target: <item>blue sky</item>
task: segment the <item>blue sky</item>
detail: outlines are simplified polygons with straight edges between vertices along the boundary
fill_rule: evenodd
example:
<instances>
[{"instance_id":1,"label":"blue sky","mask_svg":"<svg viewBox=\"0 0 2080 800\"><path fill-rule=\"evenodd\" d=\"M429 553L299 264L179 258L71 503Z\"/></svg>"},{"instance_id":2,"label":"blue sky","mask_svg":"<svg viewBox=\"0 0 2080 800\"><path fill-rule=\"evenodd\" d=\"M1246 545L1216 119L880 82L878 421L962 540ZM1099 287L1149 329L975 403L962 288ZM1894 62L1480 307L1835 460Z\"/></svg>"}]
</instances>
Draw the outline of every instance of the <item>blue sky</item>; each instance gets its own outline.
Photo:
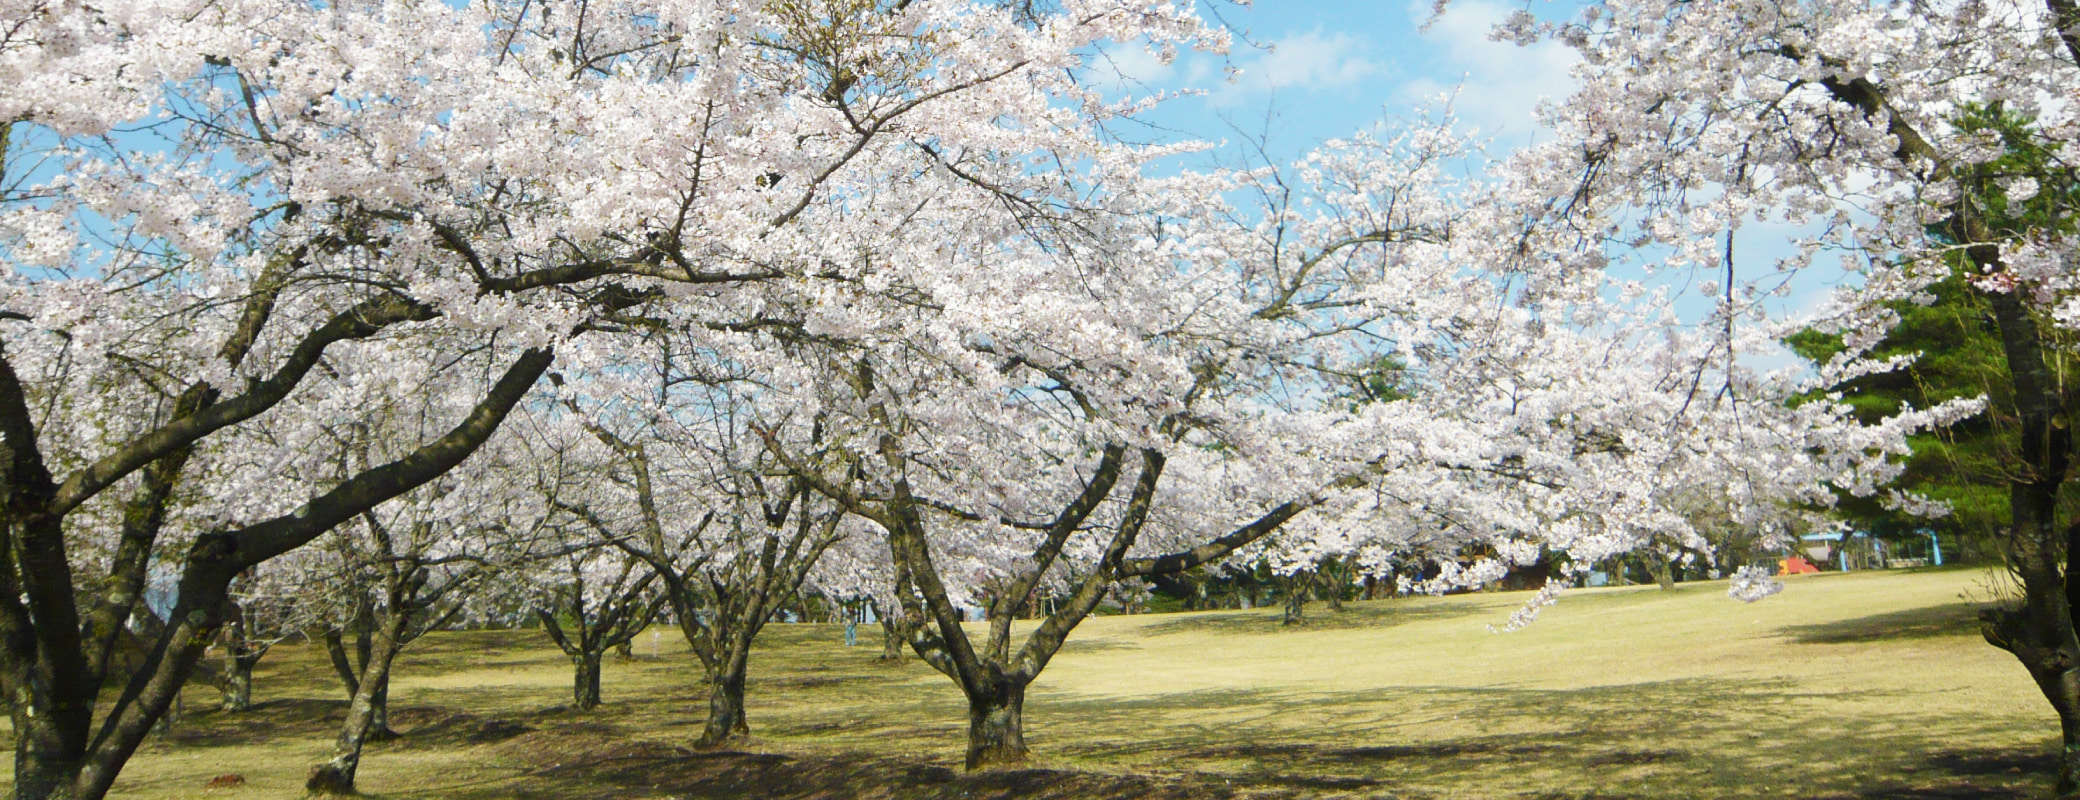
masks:
<instances>
[{"instance_id":1,"label":"blue sky","mask_svg":"<svg viewBox=\"0 0 2080 800\"><path fill-rule=\"evenodd\" d=\"M1262 0L1247 8L1223 0L1200 0L1203 15L1224 21L1236 37L1227 56L1188 52L1167 65L1141 49L1117 47L1108 52L1124 86L1138 93L1192 89L1205 93L1164 102L1147 119L1163 128L1138 132L1150 140L1200 139L1224 145L1209 157L1229 166L1239 163L1245 139L1265 138L1273 160L1288 164L1324 139L1347 136L1389 118L1408 118L1448 97L1463 126L1476 128L1496 156L1549 136L1537 124L1534 111L1541 99L1564 100L1575 85L1570 72L1578 59L1568 47L1548 40L1526 47L1488 39L1491 29L1513 11L1527 8L1523 0L1452 0L1441 16L1434 15L1431 0ZM1798 232L1788 226L1750 223L1738 238L1741 280L1763 279L1774 270L1774 261L1793 252L1788 240ZM1776 315L1793 314L1818 304L1833 283L1854 279L1831 267L1817 267L1793 278L1791 296L1764 301ZM1568 19L1579 6L1574 0L1536 0L1527 9L1547 20ZM1689 296L1680 307L1685 318L1702 319L1712 307L1712 298ZM1681 287L1691 284L1688 276L1665 274L1651 281ZM1795 361L1787 355L1761 365L1775 366Z\"/></svg>"},{"instance_id":2,"label":"blue sky","mask_svg":"<svg viewBox=\"0 0 2080 800\"><path fill-rule=\"evenodd\" d=\"M1238 143L1238 128L1252 138L1268 134L1269 151L1282 158L1298 155L1320 140L1347 135L1389 116L1409 116L1420 106L1457 91L1454 108L1464 124L1478 128L1499 151L1526 144L1539 134L1532 113L1540 97L1564 98L1572 86L1569 69L1576 59L1565 47L1547 41L1528 47L1487 40L1491 26L1522 5L1504 0L1454 0L1442 16L1433 19L1429 0L1261 0L1249 8L1215 0L1203 13L1219 15L1237 35L1227 56L1190 53L1165 66L1146 52L1127 47L1111 50L1113 62L1129 85L1162 90L1196 89L1206 94L1167 101L1149 119L1208 141ZM1542 2L1535 10L1545 15L1557 9Z\"/></svg>"}]
</instances>

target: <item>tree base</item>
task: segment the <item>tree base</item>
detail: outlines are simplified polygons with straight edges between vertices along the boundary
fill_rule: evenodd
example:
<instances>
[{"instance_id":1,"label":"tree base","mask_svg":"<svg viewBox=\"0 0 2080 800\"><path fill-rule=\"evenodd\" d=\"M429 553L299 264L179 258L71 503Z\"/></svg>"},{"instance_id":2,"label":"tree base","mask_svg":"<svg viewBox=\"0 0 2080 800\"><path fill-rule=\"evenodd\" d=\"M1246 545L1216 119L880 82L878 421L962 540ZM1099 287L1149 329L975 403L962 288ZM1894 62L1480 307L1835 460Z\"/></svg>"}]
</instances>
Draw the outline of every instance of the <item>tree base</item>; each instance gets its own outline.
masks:
<instances>
[{"instance_id":1,"label":"tree base","mask_svg":"<svg viewBox=\"0 0 2080 800\"><path fill-rule=\"evenodd\" d=\"M712 730L704 731L703 735L692 744L695 750L720 750L737 748L749 742L751 737L747 724L740 719L727 733L718 733Z\"/></svg>"},{"instance_id":2,"label":"tree base","mask_svg":"<svg viewBox=\"0 0 2080 800\"><path fill-rule=\"evenodd\" d=\"M966 757L965 768L968 772L984 771L996 768L1007 768L1023 766L1028 760L1029 752L1022 742L1014 745L999 745L976 748L971 748Z\"/></svg>"},{"instance_id":3,"label":"tree base","mask_svg":"<svg viewBox=\"0 0 2080 800\"><path fill-rule=\"evenodd\" d=\"M1029 752L1024 740L1022 714L1023 686L1011 687L1003 694L986 700L980 706L971 699L968 744L964 765L970 771L1022 764L1027 760Z\"/></svg>"},{"instance_id":4,"label":"tree base","mask_svg":"<svg viewBox=\"0 0 2080 800\"><path fill-rule=\"evenodd\" d=\"M313 794L332 796L350 796L358 794L352 777L336 764L328 763L313 766L307 777L305 787L307 791Z\"/></svg>"},{"instance_id":5,"label":"tree base","mask_svg":"<svg viewBox=\"0 0 2080 800\"><path fill-rule=\"evenodd\" d=\"M751 744L751 738L747 735L734 734L720 739L712 739L708 737L699 738L689 747L693 750L704 752L718 752L740 750Z\"/></svg>"}]
</instances>

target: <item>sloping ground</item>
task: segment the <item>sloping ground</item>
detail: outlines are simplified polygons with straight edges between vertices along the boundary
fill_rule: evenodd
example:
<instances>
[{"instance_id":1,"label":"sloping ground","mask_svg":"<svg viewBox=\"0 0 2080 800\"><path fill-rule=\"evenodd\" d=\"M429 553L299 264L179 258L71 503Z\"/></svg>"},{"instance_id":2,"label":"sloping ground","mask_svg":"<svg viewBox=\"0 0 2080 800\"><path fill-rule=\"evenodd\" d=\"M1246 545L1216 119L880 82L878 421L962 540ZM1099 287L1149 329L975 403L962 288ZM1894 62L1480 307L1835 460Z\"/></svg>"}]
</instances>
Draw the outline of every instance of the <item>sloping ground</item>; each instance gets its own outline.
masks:
<instances>
[{"instance_id":1,"label":"sloping ground","mask_svg":"<svg viewBox=\"0 0 2080 800\"><path fill-rule=\"evenodd\" d=\"M897 666L874 662L879 647L844 648L838 626L776 625L754 661L748 712L757 737L742 752L692 753L704 705L697 665L669 631L638 639L636 661L608 666L605 708L587 715L562 709L570 667L535 631L440 634L408 654L394 693L400 740L373 746L362 770L364 790L389 798L1154 798L1910 798L2042 797L2057 725L2018 665L1977 638L1971 603L1986 572L1939 570L1794 577L1785 593L1750 606L1726 599L1723 583L1571 592L1523 632L1491 633L1528 593L1362 602L1337 615L1312 606L1309 626L1284 630L1271 611L1096 618L1086 624L1029 696L1027 730L1036 758L1028 769L964 775L956 771L966 716L952 683L911 659ZM255 684L261 707L243 716L191 710L173 736L142 752L118 789L124 797L297 797L304 769L324 754L344 703L319 650L287 645L268 657ZM207 780L232 771L248 779L244 787L204 792ZM211 702L200 687L188 697L190 710Z\"/></svg>"}]
</instances>

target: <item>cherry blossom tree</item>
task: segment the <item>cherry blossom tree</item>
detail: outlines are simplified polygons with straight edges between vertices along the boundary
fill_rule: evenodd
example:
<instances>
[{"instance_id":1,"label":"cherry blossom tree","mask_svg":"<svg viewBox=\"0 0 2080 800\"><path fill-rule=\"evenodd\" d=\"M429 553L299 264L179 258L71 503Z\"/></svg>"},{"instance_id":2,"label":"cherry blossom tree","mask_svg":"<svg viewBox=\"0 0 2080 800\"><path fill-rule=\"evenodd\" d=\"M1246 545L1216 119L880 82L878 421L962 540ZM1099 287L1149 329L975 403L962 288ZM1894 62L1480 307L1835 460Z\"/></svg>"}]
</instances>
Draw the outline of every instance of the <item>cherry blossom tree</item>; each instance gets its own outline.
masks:
<instances>
[{"instance_id":1,"label":"cherry blossom tree","mask_svg":"<svg viewBox=\"0 0 2080 800\"><path fill-rule=\"evenodd\" d=\"M822 555L804 580L804 585L823 597L848 608L851 613L871 616L882 632L882 648L876 660L892 664L901 662L909 642L899 604L892 557L883 531L871 523L855 518L848 518L842 525L851 526Z\"/></svg>"},{"instance_id":2,"label":"cherry blossom tree","mask_svg":"<svg viewBox=\"0 0 2080 800\"><path fill-rule=\"evenodd\" d=\"M768 312L801 314L794 325L772 325L774 347L795 355L803 375L782 374L776 386L799 387L796 417L814 417L839 447L809 451L771 435L765 443L799 478L885 531L894 556L899 603L916 653L958 683L970 703L969 767L1023 759L1023 693L1077 624L1122 580L1198 567L1268 534L1357 473L1375 471L1377 455L1324 446L1338 414L1310 413L1305 389L1279 403L1275 381L1326 374L1306 360L1326 318L1349 303L1339 287L1362 285L1375 264L1431 247L1455 208L1434 201L1434 161L1450 142L1420 135L1377 151L1403 157L1369 162L1395 197L1382 215L1356 219L1298 219L1275 209L1270 222L1218 243L1235 249L1270 245L1261 267L1198 243L1224 230L1201 230L1190 221L1211 218L1227 230L1238 215L1218 200L1225 191L1266 179L1259 175L1145 184L1117 168L1039 180L999 173L984 182L993 192L967 205L942 199L930 249L889 252L880 258L921 260L912 275L936 269L965 281L917 282L917 298L854 316L870 324L835 331L816 317L824 303ZM1011 621L1029 612L1050 582L1066 597L1014 651ZM962 626L961 606L982 607L990 623L986 642L976 643ZM840 474L866 476L858 488L829 479ZM1228 531L1209 540L1195 533L1211 528ZM1118 194L1079 188L1118 185ZM1129 154L1106 152L1099 164Z\"/></svg>"},{"instance_id":3,"label":"cherry blossom tree","mask_svg":"<svg viewBox=\"0 0 2080 800\"><path fill-rule=\"evenodd\" d=\"M527 545L496 541L513 532L479 529L464 531L443 530L454 522L485 516L451 496L420 498L395 512L379 508L363 514L358 525L336 528L348 575L337 576L340 585L360 590L354 600L355 620L366 620L368 645L351 682L351 700L331 757L311 769L305 788L322 794L353 794L364 744L387 735L387 701L395 660L405 647L429 632L441 629L490 599L485 590L499 572L519 566L503 559L526 556ZM331 648L336 668L342 652Z\"/></svg>"},{"instance_id":4,"label":"cherry blossom tree","mask_svg":"<svg viewBox=\"0 0 2080 800\"><path fill-rule=\"evenodd\" d=\"M525 604L524 583L497 578L531 571L539 560L565 555L570 548L545 530L548 505L532 492L515 490L511 475L532 475L531 452L514 436L501 436L486 442L475 457L416 489L332 528L322 543L268 563L298 570L330 657L350 699L331 758L312 769L306 788L321 793L352 794L364 745L396 735L388 726L388 698L396 658L413 642L458 620L511 615ZM336 395L292 397L268 424L247 427L241 435L304 443L290 454L277 451L266 465L248 463L230 472L265 469L279 488L322 487L396 457L399 446L453 414L453 392L442 391L444 383L469 380L450 371L468 361L414 349L387 360L377 370L342 364L335 375ZM218 496L212 514L231 517L252 497ZM350 633L355 641L351 660L344 640Z\"/></svg>"},{"instance_id":5,"label":"cherry blossom tree","mask_svg":"<svg viewBox=\"0 0 2080 800\"><path fill-rule=\"evenodd\" d=\"M299 635L308 628L309 604L303 601L292 573L268 563L247 571L233 583L227 602L226 620L220 642L223 662L219 680L222 694L221 710L229 712L248 711L252 705L254 669L275 644Z\"/></svg>"},{"instance_id":6,"label":"cherry blossom tree","mask_svg":"<svg viewBox=\"0 0 2080 800\"><path fill-rule=\"evenodd\" d=\"M574 519L567 510L596 501L598 485L612 480L612 463L591 434L554 404L526 414L517 426L515 447L523 452L503 465L511 472L489 478L520 492L523 486L542 516L538 524L556 544L557 554L539 559L530 572L535 590L526 602L553 643L570 658L573 666L572 708L589 711L601 705L601 684L605 653L611 649L623 649L658 617L667 600L658 583L659 575L641 559L627 553L599 535L589 519Z\"/></svg>"},{"instance_id":7,"label":"cherry blossom tree","mask_svg":"<svg viewBox=\"0 0 2080 800\"><path fill-rule=\"evenodd\" d=\"M778 471L743 420L754 398L739 396L733 380L670 381L661 386L662 408L644 414L611 413L620 403L586 406L574 399L566 405L567 421L583 428L592 448L568 447L567 453L592 450L600 478L589 491L560 492L554 504L595 531L595 537L641 565L656 579L673 620L702 664L709 689L709 706L699 747L717 747L749 732L743 696L753 643L762 629L799 590L823 553L842 537L843 512L819 501L802 480L770 477Z\"/></svg>"},{"instance_id":8,"label":"cherry blossom tree","mask_svg":"<svg viewBox=\"0 0 2080 800\"><path fill-rule=\"evenodd\" d=\"M591 711L601 704L601 672L606 651L628 644L654 621L666 598L654 588L657 576L640 558L594 546L553 561L561 569L549 574L545 595L537 600L535 614L554 643L572 660L574 671L572 708Z\"/></svg>"},{"instance_id":9,"label":"cherry blossom tree","mask_svg":"<svg viewBox=\"0 0 2080 800\"><path fill-rule=\"evenodd\" d=\"M868 263L899 265L910 294L793 297L765 308L773 374L768 426L813 419L834 446L814 449L771 435L766 446L798 478L886 532L912 649L960 686L969 701L969 767L1023 759L1023 693L1081 620L1120 582L1209 565L1254 545L1298 552L1366 528L1373 548L1426 558L1440 569L1417 589L1475 586L1561 553L1579 566L1665 538L1705 546L1665 501L1682 482L1746 480L1739 502L1757 514L1781 502L1824 499L1830 483L1868 492L1892 470L1902 433L1955 417L1962 405L1861 426L1837 403L1783 404L1805 386L1788 373L1755 373L1739 361L1773 340L1688 332L1665 294L1617 283L1603 269L1608 259L1527 211L1521 184L1455 181L1446 168L1467 153L1449 123L1417 122L1391 134L1330 143L1296 167L1153 179L1132 171L1137 154L1094 144L1090 171L977 177L995 195L963 206L957 185L942 190L914 245L900 235L850 243ZM1383 402L1349 403L1350 387L1370 380L1384 357L1405 365L1405 395ZM1048 594L1063 599L1015 642L1010 626ZM963 607L983 608L990 625L980 642L963 626ZM1560 591L1558 580L1509 624L1520 625Z\"/></svg>"},{"instance_id":10,"label":"cherry blossom tree","mask_svg":"<svg viewBox=\"0 0 2080 800\"><path fill-rule=\"evenodd\" d=\"M1655 269L1698 270L1722 277L1716 322L1782 335L1804 326L1840 335L1847 348L1822 368L1824 386L1887 366L1862 357L1897 320L1891 303L1932 303L1928 288L1958 274L1990 311L1999 336L2018 421L2008 489L2012 526L2004 546L2021 594L1984 618L1986 638L2020 660L2061 718L2064 744L2056 783L2061 796L2080 791L2080 639L2074 633L2073 587L2080 531L2060 508L2072 476L2071 393L2053 367L2070 361L2075 316L2072 207L2076 69L2080 69L2080 9L2063 0L1932 5L1821 1L1760 6L1627 1L1589 3L1578 18L1553 25L1519 13L1497 35L1526 41L1550 33L1582 53L1581 90L1546 113L1559 136L1513 161L1527 193L1555 198L1543 218L1608 253L1649 246ZM1829 253L1853 276L1831 305L1810 319L1770 320L1770 295ZM1798 230L1796 253L1778 260L1737 257L1734 246L1763 224Z\"/></svg>"},{"instance_id":11,"label":"cherry blossom tree","mask_svg":"<svg viewBox=\"0 0 2080 800\"><path fill-rule=\"evenodd\" d=\"M833 201L929 169L958 169L975 144L1016 141L1029 153L1088 135L1093 119L1117 113L1064 73L1094 41L1148 36L1159 48L1200 41L1188 11L1121 0L1079 0L1048 9L955 2L710 3L315 5L263 0L88 5L23 2L0 8L0 79L15 87L0 104L0 242L6 252L6 362L0 365L0 431L7 443L7 569L0 586L0 682L16 712L16 797L101 797L223 622L223 600L233 578L446 473L484 443L555 358L582 360L616 335L614 318L642 306L678 322L723 322L756 313L758 286L785 278L831 280L816 258ZM197 446L268 414L295 392L327 392L332 362L373 358L433 330L425 342L501 360L471 390L477 399L411 449L292 502L253 504L198 533L183 560L179 604L135 681L108 703L100 695L111 642L134 611L173 498ZM123 519L99 567L75 567L71 528L93 512Z\"/></svg>"}]
</instances>

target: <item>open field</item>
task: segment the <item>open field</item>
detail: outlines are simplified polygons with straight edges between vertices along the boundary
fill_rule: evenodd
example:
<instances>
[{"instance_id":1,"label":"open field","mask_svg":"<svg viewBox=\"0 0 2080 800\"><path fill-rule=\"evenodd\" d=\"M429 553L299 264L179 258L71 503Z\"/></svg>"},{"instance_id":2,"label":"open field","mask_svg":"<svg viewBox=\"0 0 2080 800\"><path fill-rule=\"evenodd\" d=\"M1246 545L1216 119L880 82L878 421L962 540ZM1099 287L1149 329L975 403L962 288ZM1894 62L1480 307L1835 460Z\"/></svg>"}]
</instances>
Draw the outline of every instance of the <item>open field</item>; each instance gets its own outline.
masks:
<instances>
[{"instance_id":1,"label":"open field","mask_svg":"<svg viewBox=\"0 0 2080 800\"><path fill-rule=\"evenodd\" d=\"M1406 798L2029 797L2046 795L2057 723L2016 662L1979 640L1966 595L1981 594L1982 570L1797 575L1782 594L1751 606L1726 599L1724 583L1571 592L1526 631L1490 633L1528 593L1358 602L1337 616L1310 605L1311 626L1282 630L1274 610L1096 618L1085 623L1028 696L1026 730L1037 757L1029 770L958 776L965 712L954 684L912 658L897 667L877 663L879 628L861 627L862 647L844 648L838 625L772 625L754 661L747 703L755 738L749 753L689 753L705 707L696 663L668 629L653 660L650 635L639 637L636 662L608 665L605 707L588 715L565 711L570 668L538 630L435 634L406 653L393 694L393 723L406 737L372 747L361 771L363 790L384 798L1151 797ZM319 648L285 646L268 655L255 679L256 710L236 716L192 709L172 738L148 745L126 772L116 797L297 797L306 767L324 755L345 703ZM204 782L226 771L244 774L246 787L204 793ZM214 706L208 688L193 688L188 708Z\"/></svg>"}]
</instances>

